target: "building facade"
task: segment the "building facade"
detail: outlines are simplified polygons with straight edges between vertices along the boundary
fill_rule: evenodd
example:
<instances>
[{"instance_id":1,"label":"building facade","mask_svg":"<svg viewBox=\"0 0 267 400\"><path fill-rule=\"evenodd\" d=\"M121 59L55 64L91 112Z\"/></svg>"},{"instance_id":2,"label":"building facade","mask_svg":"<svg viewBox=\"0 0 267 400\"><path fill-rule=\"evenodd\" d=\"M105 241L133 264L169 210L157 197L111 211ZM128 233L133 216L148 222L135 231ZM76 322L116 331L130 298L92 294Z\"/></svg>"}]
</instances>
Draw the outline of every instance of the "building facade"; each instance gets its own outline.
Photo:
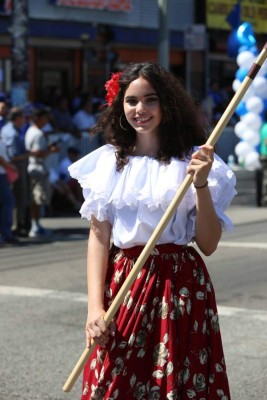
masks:
<instances>
[{"instance_id":1,"label":"building facade","mask_svg":"<svg viewBox=\"0 0 267 400\"><path fill-rule=\"evenodd\" d=\"M64 95L71 96L75 87L81 86L85 89L93 90L97 87L101 87L112 71L117 69L120 65L132 61L158 61L160 34L159 0L38 0L27 0L28 11L28 94L30 100L44 100L52 87L58 88ZM205 92L205 50L201 47L185 47L185 33L195 22L195 0L168 0L169 55L169 67L173 72L182 77L189 87L200 93ZM0 2L1 11L0 16L0 91L10 92L12 80L11 71L12 37L10 29L12 25L11 0ZM13 0L13 5L17 2L26 0Z\"/></svg>"}]
</instances>

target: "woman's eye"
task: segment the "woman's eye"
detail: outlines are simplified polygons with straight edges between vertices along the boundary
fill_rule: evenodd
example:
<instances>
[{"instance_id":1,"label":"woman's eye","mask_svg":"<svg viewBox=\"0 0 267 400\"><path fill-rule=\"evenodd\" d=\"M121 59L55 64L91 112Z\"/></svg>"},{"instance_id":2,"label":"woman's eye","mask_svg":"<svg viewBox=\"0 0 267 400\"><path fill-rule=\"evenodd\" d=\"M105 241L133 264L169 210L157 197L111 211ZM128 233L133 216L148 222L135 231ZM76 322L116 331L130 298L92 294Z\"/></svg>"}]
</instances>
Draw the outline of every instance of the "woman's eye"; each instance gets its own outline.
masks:
<instances>
[{"instance_id":1,"label":"woman's eye","mask_svg":"<svg viewBox=\"0 0 267 400\"><path fill-rule=\"evenodd\" d=\"M143 102L144 104L146 103L148 104L153 103L158 101L158 97L154 96L153 97L149 97L144 100ZM126 103L130 105L131 106L136 106L138 104L139 100L134 98L130 98L126 100Z\"/></svg>"},{"instance_id":2,"label":"woman's eye","mask_svg":"<svg viewBox=\"0 0 267 400\"><path fill-rule=\"evenodd\" d=\"M151 103L151 102L155 102L159 99L156 97L151 97L146 100Z\"/></svg>"},{"instance_id":3,"label":"woman's eye","mask_svg":"<svg viewBox=\"0 0 267 400\"><path fill-rule=\"evenodd\" d=\"M137 104L137 101L133 99L130 99L126 101L129 105L133 106Z\"/></svg>"}]
</instances>

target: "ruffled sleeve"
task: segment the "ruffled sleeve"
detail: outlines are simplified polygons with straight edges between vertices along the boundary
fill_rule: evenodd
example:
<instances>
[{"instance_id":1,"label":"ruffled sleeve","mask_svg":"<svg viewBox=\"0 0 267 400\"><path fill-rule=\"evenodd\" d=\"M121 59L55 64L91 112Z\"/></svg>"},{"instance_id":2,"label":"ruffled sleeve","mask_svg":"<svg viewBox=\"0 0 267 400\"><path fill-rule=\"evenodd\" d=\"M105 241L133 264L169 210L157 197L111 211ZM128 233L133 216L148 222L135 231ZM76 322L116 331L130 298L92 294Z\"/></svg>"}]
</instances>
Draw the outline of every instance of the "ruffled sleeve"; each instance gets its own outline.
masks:
<instances>
[{"instance_id":1,"label":"ruffled sleeve","mask_svg":"<svg viewBox=\"0 0 267 400\"><path fill-rule=\"evenodd\" d=\"M221 223L223 231L233 231L233 224L229 217L225 213L229 207L233 199L237 192L235 188L236 182L236 178L233 172L224 162L217 154L215 154L213 163L212 168L209 174L208 181L209 188L216 213ZM194 237L195 233L195 212L196 214L195 205L196 190L192 184L190 189L191 195L187 196L187 200L189 204L189 207L191 210L189 218L189 223L188 230L191 231L190 237Z\"/></svg>"},{"instance_id":2,"label":"ruffled sleeve","mask_svg":"<svg viewBox=\"0 0 267 400\"><path fill-rule=\"evenodd\" d=\"M90 153L71 165L68 169L72 178L77 179L83 190L83 195L85 200L80 210L81 217L90 220L93 214L99 221L109 220L112 223L108 205L114 186L117 172L116 171L116 161L114 147L111 145L105 145Z\"/></svg>"}]
</instances>

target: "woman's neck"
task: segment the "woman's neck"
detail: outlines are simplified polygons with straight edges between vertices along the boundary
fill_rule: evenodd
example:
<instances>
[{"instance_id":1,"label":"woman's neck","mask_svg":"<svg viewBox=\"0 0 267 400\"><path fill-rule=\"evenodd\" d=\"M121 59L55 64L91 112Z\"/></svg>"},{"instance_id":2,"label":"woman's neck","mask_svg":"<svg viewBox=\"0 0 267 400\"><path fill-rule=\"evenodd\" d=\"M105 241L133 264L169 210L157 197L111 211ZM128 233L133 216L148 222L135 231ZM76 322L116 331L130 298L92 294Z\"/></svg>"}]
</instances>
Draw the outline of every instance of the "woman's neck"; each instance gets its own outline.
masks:
<instances>
[{"instance_id":1,"label":"woman's neck","mask_svg":"<svg viewBox=\"0 0 267 400\"><path fill-rule=\"evenodd\" d=\"M158 138L154 137L150 137L146 138L147 137L142 137L142 140L141 140L137 138L136 142L133 148L133 155L136 156L141 156L156 157L158 153L159 147Z\"/></svg>"}]
</instances>

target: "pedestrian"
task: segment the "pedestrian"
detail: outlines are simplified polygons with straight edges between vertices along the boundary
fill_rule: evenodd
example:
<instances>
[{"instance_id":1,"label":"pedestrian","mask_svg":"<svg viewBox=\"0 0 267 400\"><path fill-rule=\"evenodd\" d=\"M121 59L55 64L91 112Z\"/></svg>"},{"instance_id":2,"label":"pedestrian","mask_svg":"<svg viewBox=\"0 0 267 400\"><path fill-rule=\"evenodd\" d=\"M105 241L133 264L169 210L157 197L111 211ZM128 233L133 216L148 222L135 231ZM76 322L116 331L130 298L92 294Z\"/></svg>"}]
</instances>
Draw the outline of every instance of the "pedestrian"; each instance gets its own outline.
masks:
<instances>
[{"instance_id":1,"label":"pedestrian","mask_svg":"<svg viewBox=\"0 0 267 400\"><path fill-rule=\"evenodd\" d=\"M54 107L51 112L54 124L55 124L55 128L59 134L62 134L67 133L71 135L74 142L78 141L81 137L81 134L73 122L72 118L67 97L63 96L59 96L55 101L55 103Z\"/></svg>"},{"instance_id":2,"label":"pedestrian","mask_svg":"<svg viewBox=\"0 0 267 400\"><path fill-rule=\"evenodd\" d=\"M88 93L83 95L80 109L75 113L72 119L73 122L76 127L81 133L81 134L85 133L89 136L92 128L95 124L96 120L94 116L92 111L93 109L92 96Z\"/></svg>"},{"instance_id":3,"label":"pedestrian","mask_svg":"<svg viewBox=\"0 0 267 400\"><path fill-rule=\"evenodd\" d=\"M21 135L21 130L25 122L24 112L22 108L18 107L14 107L10 110L8 118L9 122L6 123L1 130L1 137L6 146L7 153L10 160L17 168L19 173L18 178L14 183L12 188L15 200L16 217L15 218L15 228L14 232L17 237L27 237L30 229L30 189L29 178L27 169L28 163L29 152L26 150L23 137Z\"/></svg>"},{"instance_id":4,"label":"pedestrian","mask_svg":"<svg viewBox=\"0 0 267 400\"><path fill-rule=\"evenodd\" d=\"M30 153L28 168L29 178L30 176L31 200L31 228L29 233L29 237L41 237L50 233L50 232L41 225L40 221L42 208L50 205L52 189L49 180L49 172L45 160L51 153L58 152L58 148L53 144L49 146L45 135L42 129L48 123L49 117L49 110L44 107L40 107L33 110L31 120L31 125L27 130L25 136L25 147Z\"/></svg>"},{"instance_id":5,"label":"pedestrian","mask_svg":"<svg viewBox=\"0 0 267 400\"><path fill-rule=\"evenodd\" d=\"M5 101L1 101L0 99L0 129L7 123L8 107Z\"/></svg>"},{"instance_id":6,"label":"pedestrian","mask_svg":"<svg viewBox=\"0 0 267 400\"><path fill-rule=\"evenodd\" d=\"M67 153L66 155L61 161L59 164L58 168L58 172L60 179L64 181L69 186L70 190L75 198L77 203L80 207L83 202L83 197L81 188L79 184L76 179L74 179L71 177L68 169L70 165L77 161L80 157L80 150L74 147L70 147L67 149Z\"/></svg>"},{"instance_id":7,"label":"pedestrian","mask_svg":"<svg viewBox=\"0 0 267 400\"><path fill-rule=\"evenodd\" d=\"M90 220L90 230L87 259L88 301L88 314L86 324L87 347L93 339L97 345L84 368L82 399L146 400L151 399L230 399L228 383L221 339L214 291L207 269L199 252L189 243L193 242L206 257L215 251L223 230L231 230L232 224L224 212L235 194L235 175L215 153L212 146L204 144L206 140L205 129L200 125L196 110L196 102L188 95L175 76L155 63L129 63L123 71L113 75L105 86L107 90L107 106L98 120L95 130L104 131L107 144L79 160L69 168L71 175L81 183L85 200L80 211L82 217ZM111 324L107 326L103 317L132 268L185 177L188 173L192 175L193 182L131 287ZM111 236L113 243L110 249Z\"/></svg>"},{"instance_id":8,"label":"pedestrian","mask_svg":"<svg viewBox=\"0 0 267 400\"><path fill-rule=\"evenodd\" d=\"M18 244L19 242L14 236L12 231L13 219L13 215L14 199L10 185L7 178L6 170L9 169L17 172L17 168L9 161L4 143L0 139L0 244Z\"/></svg>"},{"instance_id":9,"label":"pedestrian","mask_svg":"<svg viewBox=\"0 0 267 400\"><path fill-rule=\"evenodd\" d=\"M81 188L79 184L76 179L71 178L69 173L68 168L71 164L79 159L80 151L76 148L70 146L67 150L66 156L62 159L57 168L52 168L50 171L50 181L53 189L52 202L52 208L56 206L59 210L63 210L65 204L66 206L71 205L73 210L78 211L83 203L83 197Z\"/></svg>"}]
</instances>

